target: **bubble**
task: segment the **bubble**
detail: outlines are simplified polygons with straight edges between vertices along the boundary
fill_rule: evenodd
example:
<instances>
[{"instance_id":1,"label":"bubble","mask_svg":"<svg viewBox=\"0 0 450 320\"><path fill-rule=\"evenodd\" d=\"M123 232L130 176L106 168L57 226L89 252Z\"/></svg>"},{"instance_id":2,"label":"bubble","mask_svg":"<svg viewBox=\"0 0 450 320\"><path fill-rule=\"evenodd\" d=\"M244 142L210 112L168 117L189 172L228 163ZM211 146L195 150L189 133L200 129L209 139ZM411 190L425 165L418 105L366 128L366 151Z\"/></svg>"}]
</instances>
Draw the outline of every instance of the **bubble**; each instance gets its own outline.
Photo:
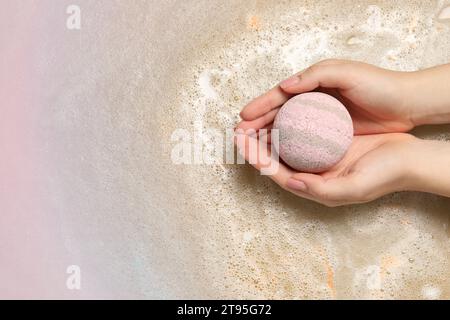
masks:
<instances>
[{"instance_id":1,"label":"bubble","mask_svg":"<svg viewBox=\"0 0 450 320\"><path fill-rule=\"evenodd\" d=\"M413 298L424 296L421 285L434 279L443 293L448 256L444 248L430 237L422 237L420 229L431 228L425 217L430 209L423 204L431 199L426 196L398 194L386 197L376 202L355 207L331 209L292 196L247 165L224 166L190 166L179 172L180 183L185 184L195 206L189 203L185 209L191 216L184 220L201 246L202 261L197 271L220 298L362 298L367 297L380 298L378 290L367 289L367 266L375 266L379 276L383 276L383 297L397 298L406 292ZM332 57L360 60L397 70L415 70L420 66L445 60L445 56L423 59L428 56L433 43L447 39L450 31L438 31L432 22L436 14L432 6L420 1L410 1L401 5L384 2L363 1L358 5L342 3L338 11L326 1L283 2L274 7L261 7L254 15L258 17L257 29L247 27L248 18L244 17L241 24L236 21L235 32L230 36L218 37L200 50L190 53L194 56L177 77L183 79L176 91L177 100L173 102L173 111L164 115L167 119L180 118L178 126L199 127L213 126L220 130L234 126L239 119L239 111L247 102L271 88L281 80L319 60ZM441 255L418 275L417 268L436 255Z\"/></svg>"},{"instance_id":2,"label":"bubble","mask_svg":"<svg viewBox=\"0 0 450 320\"><path fill-rule=\"evenodd\" d=\"M359 45L364 43L363 39L357 36L351 36L347 38L346 43L346 44L350 46Z\"/></svg>"},{"instance_id":3,"label":"bubble","mask_svg":"<svg viewBox=\"0 0 450 320\"><path fill-rule=\"evenodd\" d=\"M441 289L437 287L430 285L425 285L422 289L422 294L423 298L430 300L435 300L440 298L441 294Z\"/></svg>"}]
</instances>

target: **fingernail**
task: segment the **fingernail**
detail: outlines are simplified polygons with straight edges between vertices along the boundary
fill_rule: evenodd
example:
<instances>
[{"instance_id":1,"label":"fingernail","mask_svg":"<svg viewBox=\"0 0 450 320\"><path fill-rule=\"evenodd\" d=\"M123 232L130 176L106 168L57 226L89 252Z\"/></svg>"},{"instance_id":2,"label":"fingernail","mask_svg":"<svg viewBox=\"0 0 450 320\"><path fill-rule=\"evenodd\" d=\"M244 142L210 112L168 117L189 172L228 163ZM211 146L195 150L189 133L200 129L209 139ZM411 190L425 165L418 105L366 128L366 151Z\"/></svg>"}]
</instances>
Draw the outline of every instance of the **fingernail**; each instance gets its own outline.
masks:
<instances>
[{"instance_id":1,"label":"fingernail","mask_svg":"<svg viewBox=\"0 0 450 320\"><path fill-rule=\"evenodd\" d=\"M287 187L294 190L305 191L307 188L306 184L304 182L291 178L287 181Z\"/></svg>"},{"instance_id":2,"label":"fingernail","mask_svg":"<svg viewBox=\"0 0 450 320\"><path fill-rule=\"evenodd\" d=\"M298 85L300 82L300 78L297 74L296 76L293 76L285 80L280 83L280 87L285 88L287 88Z\"/></svg>"}]
</instances>

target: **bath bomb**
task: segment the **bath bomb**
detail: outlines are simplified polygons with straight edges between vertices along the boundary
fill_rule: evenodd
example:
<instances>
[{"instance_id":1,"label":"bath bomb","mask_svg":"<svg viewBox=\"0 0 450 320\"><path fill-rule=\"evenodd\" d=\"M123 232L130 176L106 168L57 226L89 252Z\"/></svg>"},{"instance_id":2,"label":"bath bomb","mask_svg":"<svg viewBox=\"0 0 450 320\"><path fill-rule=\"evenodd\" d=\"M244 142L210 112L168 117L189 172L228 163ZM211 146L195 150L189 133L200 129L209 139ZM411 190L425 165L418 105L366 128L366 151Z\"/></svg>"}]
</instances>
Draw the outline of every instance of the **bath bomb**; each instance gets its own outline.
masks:
<instances>
[{"instance_id":1,"label":"bath bomb","mask_svg":"<svg viewBox=\"0 0 450 320\"><path fill-rule=\"evenodd\" d=\"M279 145L273 145L283 161L291 167L301 172L318 173L328 170L342 159L350 146L353 138L353 129L352 120L345 106L338 100L332 96L318 92L311 92L298 95L287 101L281 108L275 117L273 128L279 130Z\"/></svg>"}]
</instances>

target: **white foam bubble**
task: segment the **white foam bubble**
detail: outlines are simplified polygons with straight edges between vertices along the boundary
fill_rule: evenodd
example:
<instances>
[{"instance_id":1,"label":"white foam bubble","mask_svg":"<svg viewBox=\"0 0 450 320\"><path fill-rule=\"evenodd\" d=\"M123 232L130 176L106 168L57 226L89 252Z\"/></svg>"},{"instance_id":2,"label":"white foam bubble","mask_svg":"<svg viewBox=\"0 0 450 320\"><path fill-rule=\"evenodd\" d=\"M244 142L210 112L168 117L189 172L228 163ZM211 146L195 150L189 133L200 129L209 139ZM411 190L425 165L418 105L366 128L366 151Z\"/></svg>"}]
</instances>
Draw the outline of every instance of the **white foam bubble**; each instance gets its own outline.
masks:
<instances>
[{"instance_id":1,"label":"white foam bubble","mask_svg":"<svg viewBox=\"0 0 450 320\"><path fill-rule=\"evenodd\" d=\"M212 74L210 70L205 70L205 71L201 73L198 80L198 84L200 88L201 92L205 98L214 100L218 97L217 93L214 88L211 84L211 78Z\"/></svg>"},{"instance_id":2,"label":"white foam bubble","mask_svg":"<svg viewBox=\"0 0 450 320\"><path fill-rule=\"evenodd\" d=\"M430 285L426 285L422 288L422 292L423 298L430 300L435 300L440 298L441 294L441 289L435 286Z\"/></svg>"}]
</instances>

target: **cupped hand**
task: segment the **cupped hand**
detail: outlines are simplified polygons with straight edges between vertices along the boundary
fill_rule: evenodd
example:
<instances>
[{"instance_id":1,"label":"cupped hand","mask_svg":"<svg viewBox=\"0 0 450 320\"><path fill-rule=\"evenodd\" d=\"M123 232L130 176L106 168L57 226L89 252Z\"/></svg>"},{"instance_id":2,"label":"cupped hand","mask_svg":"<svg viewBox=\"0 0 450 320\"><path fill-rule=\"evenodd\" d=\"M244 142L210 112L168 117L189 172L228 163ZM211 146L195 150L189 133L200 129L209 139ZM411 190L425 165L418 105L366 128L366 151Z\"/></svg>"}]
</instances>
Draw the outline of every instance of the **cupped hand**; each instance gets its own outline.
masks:
<instances>
[{"instance_id":1,"label":"cupped hand","mask_svg":"<svg viewBox=\"0 0 450 320\"><path fill-rule=\"evenodd\" d=\"M270 178L283 188L301 197L306 198L331 207L349 204L368 202L389 193L406 190L408 186L408 168L406 164L411 162L411 147L417 138L405 133L393 133L389 134L382 134L355 136L352 144L345 156L339 163L329 170L320 174L313 174L297 172L280 162L275 153L270 152L270 144L262 144L256 143L257 136L242 135L243 139L236 139L238 149L247 161L253 159L252 165L259 170L267 167L278 167L278 169ZM267 148L262 151L258 148ZM273 161L278 163L274 166ZM267 155L265 159L263 155Z\"/></svg>"},{"instance_id":2,"label":"cupped hand","mask_svg":"<svg viewBox=\"0 0 450 320\"><path fill-rule=\"evenodd\" d=\"M242 111L240 115L243 120L237 127L244 129L252 128L256 130L271 124L280 106L294 95L316 90L333 95L345 105L352 116L355 133L357 135L381 133L393 133L406 132L412 129L414 125L411 119L406 90L408 78L407 73L386 70L365 63L342 60L326 60L316 64L284 81L266 93L250 102Z\"/></svg>"}]
</instances>

